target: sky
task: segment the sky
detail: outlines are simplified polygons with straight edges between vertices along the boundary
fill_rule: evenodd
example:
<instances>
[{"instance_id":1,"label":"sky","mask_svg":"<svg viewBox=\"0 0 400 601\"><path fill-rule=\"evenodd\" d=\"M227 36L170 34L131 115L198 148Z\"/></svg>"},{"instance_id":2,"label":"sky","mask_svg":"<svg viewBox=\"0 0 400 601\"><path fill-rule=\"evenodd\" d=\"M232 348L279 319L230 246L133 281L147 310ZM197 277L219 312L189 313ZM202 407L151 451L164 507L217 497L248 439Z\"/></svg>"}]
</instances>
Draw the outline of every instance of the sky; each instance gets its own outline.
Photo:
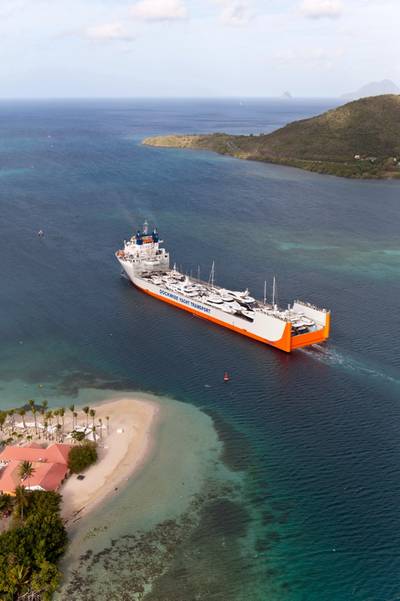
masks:
<instances>
[{"instance_id":1,"label":"sky","mask_svg":"<svg viewBox=\"0 0 400 601\"><path fill-rule=\"evenodd\" d=\"M369 82L388 78L400 85L400 62L398 58L400 19L400 0L0 0L0 98L104 97L275 97L288 90L294 97L334 97L353 90Z\"/></svg>"}]
</instances>

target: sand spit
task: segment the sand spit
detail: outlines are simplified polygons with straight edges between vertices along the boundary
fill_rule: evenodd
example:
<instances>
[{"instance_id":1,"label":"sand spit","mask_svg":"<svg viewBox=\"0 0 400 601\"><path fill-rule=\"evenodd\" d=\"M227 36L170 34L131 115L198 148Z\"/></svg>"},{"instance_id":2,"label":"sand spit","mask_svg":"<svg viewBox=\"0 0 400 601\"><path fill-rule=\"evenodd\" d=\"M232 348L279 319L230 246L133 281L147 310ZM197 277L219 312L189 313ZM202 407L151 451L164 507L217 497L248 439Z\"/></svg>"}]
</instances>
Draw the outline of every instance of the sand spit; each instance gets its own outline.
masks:
<instances>
[{"instance_id":1,"label":"sand spit","mask_svg":"<svg viewBox=\"0 0 400 601\"><path fill-rule=\"evenodd\" d=\"M96 411L96 422L100 417L103 423L102 436L97 438L99 460L85 472L84 480L79 480L76 475L71 475L60 491L63 497L62 515L66 522L67 526L73 524L110 495L116 493L139 468L144 463L152 448L152 434L159 408L155 402L130 398L119 398L93 407ZM109 430L107 434L107 421Z\"/></svg>"}]
</instances>

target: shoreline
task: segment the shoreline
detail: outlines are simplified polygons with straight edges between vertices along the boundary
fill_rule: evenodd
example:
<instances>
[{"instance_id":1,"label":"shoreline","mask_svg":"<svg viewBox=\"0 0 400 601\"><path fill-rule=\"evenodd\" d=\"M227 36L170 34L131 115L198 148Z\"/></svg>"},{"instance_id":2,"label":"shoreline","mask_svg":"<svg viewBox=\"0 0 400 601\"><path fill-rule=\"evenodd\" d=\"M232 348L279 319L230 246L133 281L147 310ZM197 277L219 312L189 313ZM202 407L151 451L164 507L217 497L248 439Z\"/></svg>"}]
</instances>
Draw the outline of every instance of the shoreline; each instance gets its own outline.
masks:
<instances>
[{"instance_id":1,"label":"shoreline","mask_svg":"<svg viewBox=\"0 0 400 601\"><path fill-rule=\"evenodd\" d=\"M252 161L269 165L276 165L290 167L313 173L361 181L372 181L379 180L388 181L400 179L400 172L389 169L387 165L381 164L389 159L382 159L375 164L376 168L366 160L328 160L321 158L302 158L294 156L273 155L272 153L268 155L261 154L257 148L242 147L241 143L246 139L257 140L257 136L238 135L219 133L210 133L208 134L172 134L151 136L142 139L141 144L145 146L157 148L169 148L190 150L207 151L220 155L242 160Z\"/></svg>"},{"instance_id":2,"label":"shoreline","mask_svg":"<svg viewBox=\"0 0 400 601\"><path fill-rule=\"evenodd\" d=\"M62 496L61 516L68 530L84 517L105 501L114 493L119 493L133 476L136 476L152 454L155 445L154 435L159 422L161 406L153 400L139 399L132 397L123 397L107 399L97 404L93 404L92 408L96 410L96 418L110 416L110 431L98 445L98 453L99 457L96 463L83 472L85 477L82 481L77 479L77 474L71 474L59 491Z\"/></svg>"}]
</instances>

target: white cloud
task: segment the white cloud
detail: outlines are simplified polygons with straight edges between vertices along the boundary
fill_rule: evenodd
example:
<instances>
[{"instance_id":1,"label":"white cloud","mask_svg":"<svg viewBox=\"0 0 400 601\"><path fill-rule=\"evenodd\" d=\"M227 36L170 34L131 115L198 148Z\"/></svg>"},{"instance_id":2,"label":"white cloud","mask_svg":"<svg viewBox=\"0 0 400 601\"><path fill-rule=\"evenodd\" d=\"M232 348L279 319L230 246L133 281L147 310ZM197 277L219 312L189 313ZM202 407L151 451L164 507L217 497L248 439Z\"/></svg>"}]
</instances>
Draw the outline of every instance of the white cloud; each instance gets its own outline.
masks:
<instances>
[{"instance_id":1,"label":"white cloud","mask_svg":"<svg viewBox=\"0 0 400 601\"><path fill-rule=\"evenodd\" d=\"M123 41L127 42L132 41L136 38L127 32L121 23L115 22L113 23L105 23L92 26L87 28L84 33L85 37L97 41Z\"/></svg>"},{"instance_id":2,"label":"white cloud","mask_svg":"<svg viewBox=\"0 0 400 601\"><path fill-rule=\"evenodd\" d=\"M341 2L338 0L303 0L300 6L300 9L303 15L309 18L315 19L328 18L337 18L341 16L343 7Z\"/></svg>"},{"instance_id":3,"label":"white cloud","mask_svg":"<svg viewBox=\"0 0 400 601\"><path fill-rule=\"evenodd\" d=\"M249 22L252 16L250 9L247 2L239 0L225 0L221 2L223 9L220 18L223 23L229 25L241 26Z\"/></svg>"},{"instance_id":4,"label":"white cloud","mask_svg":"<svg viewBox=\"0 0 400 601\"><path fill-rule=\"evenodd\" d=\"M216 4L221 7L221 11L219 17L220 20L223 24L233 26L241 26L247 24L253 16L248 0L211 0L213 4Z\"/></svg>"},{"instance_id":5,"label":"white cloud","mask_svg":"<svg viewBox=\"0 0 400 601\"><path fill-rule=\"evenodd\" d=\"M131 15L138 19L146 21L167 21L182 20L188 18L188 13L187 8L183 0L141 0L131 7Z\"/></svg>"}]
</instances>

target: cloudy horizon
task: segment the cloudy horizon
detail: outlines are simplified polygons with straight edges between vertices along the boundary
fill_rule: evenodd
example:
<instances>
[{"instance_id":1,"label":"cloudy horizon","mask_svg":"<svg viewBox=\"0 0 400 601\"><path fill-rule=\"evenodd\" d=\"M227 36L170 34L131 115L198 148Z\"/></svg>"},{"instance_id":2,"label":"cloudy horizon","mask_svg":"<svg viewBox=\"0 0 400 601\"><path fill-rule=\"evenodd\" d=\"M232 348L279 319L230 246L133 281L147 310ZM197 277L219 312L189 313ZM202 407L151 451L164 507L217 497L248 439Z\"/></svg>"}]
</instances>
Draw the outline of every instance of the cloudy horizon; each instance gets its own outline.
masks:
<instances>
[{"instance_id":1,"label":"cloudy horizon","mask_svg":"<svg viewBox=\"0 0 400 601\"><path fill-rule=\"evenodd\" d=\"M400 84L400 67L397 63L395 50L400 19L400 4L392 0L185 0L2 0L0 7L1 56L1 98L135 97L278 97L288 90L295 97L337 97L369 82L389 79Z\"/></svg>"}]
</instances>

